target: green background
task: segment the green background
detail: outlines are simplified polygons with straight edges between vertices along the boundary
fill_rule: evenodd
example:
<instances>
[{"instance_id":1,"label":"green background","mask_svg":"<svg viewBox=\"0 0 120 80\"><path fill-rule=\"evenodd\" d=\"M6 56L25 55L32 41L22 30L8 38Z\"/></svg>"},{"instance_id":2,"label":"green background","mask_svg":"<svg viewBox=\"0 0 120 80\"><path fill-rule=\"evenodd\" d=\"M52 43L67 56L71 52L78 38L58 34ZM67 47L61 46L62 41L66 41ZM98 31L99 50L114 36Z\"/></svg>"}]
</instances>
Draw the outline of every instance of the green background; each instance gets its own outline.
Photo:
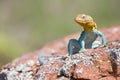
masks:
<instances>
[{"instance_id":1,"label":"green background","mask_svg":"<svg viewBox=\"0 0 120 80\"><path fill-rule=\"evenodd\" d=\"M115 25L120 25L120 0L0 0L0 65L6 64L6 63L10 62L17 57L25 53L26 53L38 50L39 49L47 43L73 33L80 32L82 29L79 25L74 22L73 18L79 14L79 13L83 13L91 15L94 19L97 24L100 28L105 27L107 27Z\"/></svg>"}]
</instances>

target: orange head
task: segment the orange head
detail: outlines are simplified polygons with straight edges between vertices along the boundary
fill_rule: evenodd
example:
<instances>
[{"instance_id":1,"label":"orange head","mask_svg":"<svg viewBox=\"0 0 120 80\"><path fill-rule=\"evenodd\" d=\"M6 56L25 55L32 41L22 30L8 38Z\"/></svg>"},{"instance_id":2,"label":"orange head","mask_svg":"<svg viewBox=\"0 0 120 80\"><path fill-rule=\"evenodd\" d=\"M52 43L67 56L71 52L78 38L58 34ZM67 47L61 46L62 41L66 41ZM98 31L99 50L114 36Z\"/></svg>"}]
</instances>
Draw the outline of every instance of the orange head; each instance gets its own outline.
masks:
<instances>
[{"instance_id":1,"label":"orange head","mask_svg":"<svg viewBox=\"0 0 120 80\"><path fill-rule=\"evenodd\" d=\"M97 29L97 26L95 22L94 22L92 17L88 15L83 14L79 14L76 18L75 16L75 21L83 27L85 31L90 32L94 30L95 29Z\"/></svg>"}]
</instances>

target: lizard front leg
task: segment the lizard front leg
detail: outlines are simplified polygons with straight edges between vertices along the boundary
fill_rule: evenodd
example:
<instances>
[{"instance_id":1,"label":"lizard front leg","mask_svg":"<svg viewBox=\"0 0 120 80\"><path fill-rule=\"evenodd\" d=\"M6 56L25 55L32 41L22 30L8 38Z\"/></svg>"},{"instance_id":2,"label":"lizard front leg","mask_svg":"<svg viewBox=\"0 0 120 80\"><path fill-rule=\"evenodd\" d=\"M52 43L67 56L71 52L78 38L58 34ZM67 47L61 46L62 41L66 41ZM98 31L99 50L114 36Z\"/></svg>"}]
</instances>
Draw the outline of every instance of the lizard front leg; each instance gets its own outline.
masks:
<instances>
[{"instance_id":1,"label":"lizard front leg","mask_svg":"<svg viewBox=\"0 0 120 80\"><path fill-rule=\"evenodd\" d=\"M102 41L102 46L101 44L102 48L104 46L106 46L106 39L103 33L97 30L94 30L94 31L97 35L101 37Z\"/></svg>"},{"instance_id":2,"label":"lizard front leg","mask_svg":"<svg viewBox=\"0 0 120 80\"><path fill-rule=\"evenodd\" d=\"M81 34L80 38L79 38L80 50L79 52L84 52L85 50L85 40L87 35L85 31L84 30Z\"/></svg>"}]
</instances>

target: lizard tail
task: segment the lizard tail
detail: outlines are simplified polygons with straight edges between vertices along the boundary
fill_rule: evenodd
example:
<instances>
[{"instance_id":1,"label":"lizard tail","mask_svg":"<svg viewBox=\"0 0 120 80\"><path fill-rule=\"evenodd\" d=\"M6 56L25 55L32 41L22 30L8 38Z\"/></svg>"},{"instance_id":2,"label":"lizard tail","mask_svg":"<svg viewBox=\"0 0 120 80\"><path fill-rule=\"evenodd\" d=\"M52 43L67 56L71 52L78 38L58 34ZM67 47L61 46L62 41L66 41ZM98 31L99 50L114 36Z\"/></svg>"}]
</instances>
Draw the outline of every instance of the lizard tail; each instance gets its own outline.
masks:
<instances>
[{"instance_id":1,"label":"lizard tail","mask_svg":"<svg viewBox=\"0 0 120 80\"><path fill-rule=\"evenodd\" d=\"M42 64L42 65L47 63L48 62L44 59L45 57L45 55L39 55L38 58L40 64Z\"/></svg>"}]
</instances>

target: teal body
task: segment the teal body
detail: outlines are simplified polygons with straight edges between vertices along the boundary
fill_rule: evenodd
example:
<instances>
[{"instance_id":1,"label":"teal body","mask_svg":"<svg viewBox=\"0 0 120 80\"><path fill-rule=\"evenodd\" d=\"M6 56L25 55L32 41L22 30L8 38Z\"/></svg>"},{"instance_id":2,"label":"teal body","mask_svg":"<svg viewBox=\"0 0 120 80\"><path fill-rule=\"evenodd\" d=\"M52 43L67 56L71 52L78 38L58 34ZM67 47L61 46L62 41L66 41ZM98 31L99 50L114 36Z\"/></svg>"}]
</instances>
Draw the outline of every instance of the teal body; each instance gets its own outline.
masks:
<instances>
[{"instance_id":1,"label":"teal body","mask_svg":"<svg viewBox=\"0 0 120 80\"><path fill-rule=\"evenodd\" d=\"M87 32L83 31L81 34L80 38L78 40L74 39L69 40L68 47L68 54L71 55L80 51L82 51L86 49L95 48L101 45L100 41L96 41L97 37L100 36L102 40L102 44L105 45L106 45L106 41L105 37L103 33L95 29L95 30L91 32Z\"/></svg>"}]
</instances>

